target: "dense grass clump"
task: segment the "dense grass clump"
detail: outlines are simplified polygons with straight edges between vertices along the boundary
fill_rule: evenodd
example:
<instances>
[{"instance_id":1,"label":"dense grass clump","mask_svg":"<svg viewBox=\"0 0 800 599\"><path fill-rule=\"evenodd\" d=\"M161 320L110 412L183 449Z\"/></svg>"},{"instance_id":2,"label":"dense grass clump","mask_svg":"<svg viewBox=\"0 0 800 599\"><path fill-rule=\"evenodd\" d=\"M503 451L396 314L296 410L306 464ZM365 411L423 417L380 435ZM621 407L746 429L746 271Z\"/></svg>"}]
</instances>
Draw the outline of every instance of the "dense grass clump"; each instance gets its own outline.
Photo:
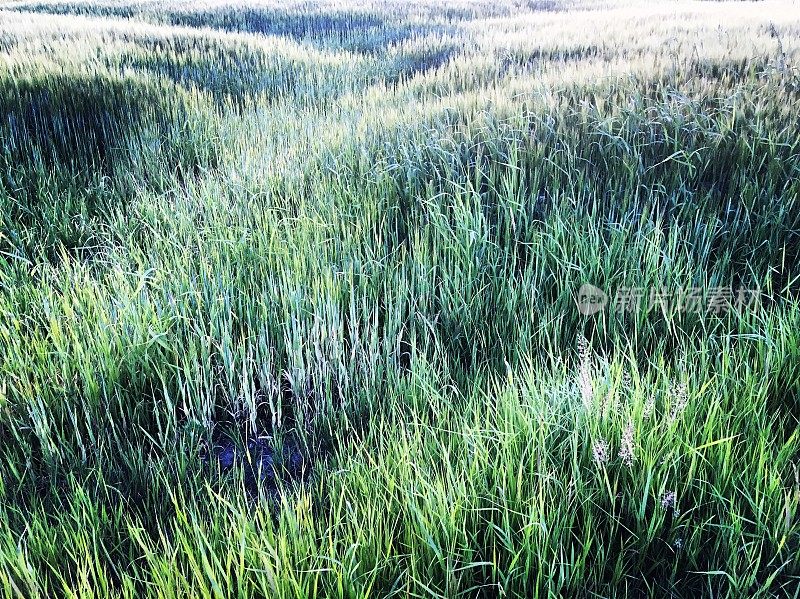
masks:
<instances>
[{"instance_id":1,"label":"dense grass clump","mask_svg":"<svg viewBox=\"0 0 800 599\"><path fill-rule=\"evenodd\" d=\"M49 70L25 64L11 69L0 82L0 107L6 119L0 125L0 139L4 143L0 160L0 220L8 233L0 242L0 248L11 248L25 256L53 255L58 244L74 249L87 244L91 236L86 231L86 221L101 219L109 211L124 211L126 200L138 183L160 188L165 177L183 179L214 167L216 159L213 128L214 118L205 117L202 108L210 109L208 101L162 78L153 80L137 74Z\"/></svg>"},{"instance_id":2,"label":"dense grass clump","mask_svg":"<svg viewBox=\"0 0 800 599\"><path fill-rule=\"evenodd\" d=\"M3 3L0 13L0 591L7 597L729 596L800 596L800 163L800 11L790 2L528 2L218 3L62 0ZM606 308L587 316L575 304L586 282L609 294Z\"/></svg>"}]
</instances>

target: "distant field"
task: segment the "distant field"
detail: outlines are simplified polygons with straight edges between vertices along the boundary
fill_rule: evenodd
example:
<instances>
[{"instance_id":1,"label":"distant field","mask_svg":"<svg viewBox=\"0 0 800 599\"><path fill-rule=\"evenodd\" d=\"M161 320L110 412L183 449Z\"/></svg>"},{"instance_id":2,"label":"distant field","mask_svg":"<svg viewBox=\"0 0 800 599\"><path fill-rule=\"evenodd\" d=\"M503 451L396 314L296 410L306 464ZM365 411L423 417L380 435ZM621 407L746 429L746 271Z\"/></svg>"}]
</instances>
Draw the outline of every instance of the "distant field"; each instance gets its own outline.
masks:
<instances>
[{"instance_id":1,"label":"distant field","mask_svg":"<svg viewBox=\"0 0 800 599\"><path fill-rule=\"evenodd\" d=\"M232 2L78 0L0 2L0 597L354 597L800 597L800 4L793 2L596 2L540 1Z\"/></svg>"}]
</instances>

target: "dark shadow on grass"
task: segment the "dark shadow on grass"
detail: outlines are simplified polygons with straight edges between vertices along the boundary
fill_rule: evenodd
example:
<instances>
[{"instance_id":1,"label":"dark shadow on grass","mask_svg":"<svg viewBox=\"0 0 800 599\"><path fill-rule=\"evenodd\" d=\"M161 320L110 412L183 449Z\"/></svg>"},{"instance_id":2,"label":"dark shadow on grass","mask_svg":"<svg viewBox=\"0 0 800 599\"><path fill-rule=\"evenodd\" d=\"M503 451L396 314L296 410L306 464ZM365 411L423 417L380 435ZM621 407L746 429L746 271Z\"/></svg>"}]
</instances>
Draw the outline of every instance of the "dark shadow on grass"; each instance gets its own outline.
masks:
<instances>
[{"instance_id":1,"label":"dark shadow on grass","mask_svg":"<svg viewBox=\"0 0 800 599\"><path fill-rule=\"evenodd\" d=\"M235 436L222 434L218 435L212 446L203 453L203 462L208 471L208 475L213 477L217 471L227 479L242 483L249 494L256 496L261 492L273 499L278 499L285 490L308 481L318 457L306 448L295 434L285 434L280 441L269 435L257 435L242 439Z\"/></svg>"},{"instance_id":2,"label":"dark shadow on grass","mask_svg":"<svg viewBox=\"0 0 800 599\"><path fill-rule=\"evenodd\" d=\"M132 193L131 180L146 184L158 184L164 172L184 174L215 167L217 148L203 137L207 132L199 106L190 105L184 92L169 82L133 77L51 73L28 76L0 76L0 206L3 244L16 244L8 250L31 255L61 246L79 254L96 243L91 232L97 222L106 219L112 206L124 208L124 199Z\"/></svg>"}]
</instances>

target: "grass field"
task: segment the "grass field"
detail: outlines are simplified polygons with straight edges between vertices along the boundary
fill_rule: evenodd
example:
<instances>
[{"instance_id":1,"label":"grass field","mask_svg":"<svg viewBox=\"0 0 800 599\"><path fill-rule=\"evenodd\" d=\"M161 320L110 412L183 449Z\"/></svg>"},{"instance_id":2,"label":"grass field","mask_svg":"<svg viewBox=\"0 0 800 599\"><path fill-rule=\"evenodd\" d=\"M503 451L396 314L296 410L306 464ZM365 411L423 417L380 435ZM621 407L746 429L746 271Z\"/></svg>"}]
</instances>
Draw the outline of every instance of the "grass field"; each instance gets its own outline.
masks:
<instances>
[{"instance_id":1,"label":"grass field","mask_svg":"<svg viewBox=\"0 0 800 599\"><path fill-rule=\"evenodd\" d=\"M58 0L2 1L0 5L0 593L5 597L758 597L800 597L800 6L797 2L440 1L374 2ZM599 311L584 310L582 285L592 284Z\"/></svg>"}]
</instances>

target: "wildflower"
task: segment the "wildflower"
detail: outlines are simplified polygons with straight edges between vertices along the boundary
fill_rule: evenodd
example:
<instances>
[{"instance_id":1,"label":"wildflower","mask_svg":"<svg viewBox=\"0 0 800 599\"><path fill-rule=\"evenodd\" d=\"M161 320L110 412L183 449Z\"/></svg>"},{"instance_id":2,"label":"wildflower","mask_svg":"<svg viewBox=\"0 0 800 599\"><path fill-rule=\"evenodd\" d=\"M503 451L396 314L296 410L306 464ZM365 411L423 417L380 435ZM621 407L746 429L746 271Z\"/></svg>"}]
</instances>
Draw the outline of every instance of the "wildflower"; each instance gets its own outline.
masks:
<instances>
[{"instance_id":1,"label":"wildflower","mask_svg":"<svg viewBox=\"0 0 800 599\"><path fill-rule=\"evenodd\" d=\"M632 466L635 457L634 434L634 428L632 420L629 420L628 425L622 435L620 451L619 452L619 456L623 463L628 467Z\"/></svg>"},{"instance_id":2,"label":"wildflower","mask_svg":"<svg viewBox=\"0 0 800 599\"><path fill-rule=\"evenodd\" d=\"M671 490L666 492L662 496L661 503L663 510L668 510L673 509L677 516L677 495L675 491Z\"/></svg>"},{"instance_id":3,"label":"wildflower","mask_svg":"<svg viewBox=\"0 0 800 599\"><path fill-rule=\"evenodd\" d=\"M581 395L583 401L586 406L590 406L593 400L593 384L591 374L589 370L585 365L581 365L578 377L578 382Z\"/></svg>"},{"instance_id":4,"label":"wildflower","mask_svg":"<svg viewBox=\"0 0 800 599\"><path fill-rule=\"evenodd\" d=\"M608 462L610 452L610 448L607 442L601 438L596 441L593 445L592 451L594 459L597 464L604 464Z\"/></svg>"},{"instance_id":5,"label":"wildflower","mask_svg":"<svg viewBox=\"0 0 800 599\"><path fill-rule=\"evenodd\" d=\"M683 539L681 538L676 538L673 544L676 550L681 550L683 547Z\"/></svg>"},{"instance_id":6,"label":"wildflower","mask_svg":"<svg viewBox=\"0 0 800 599\"><path fill-rule=\"evenodd\" d=\"M655 408L655 397L651 394L647 399L644 406L643 413L643 419L649 419L653 415Z\"/></svg>"},{"instance_id":7,"label":"wildflower","mask_svg":"<svg viewBox=\"0 0 800 599\"><path fill-rule=\"evenodd\" d=\"M591 359L592 361L591 350L585 337L580 336L577 343L580 359L580 363L578 375L578 386L584 403L587 407L591 405L594 396L592 370Z\"/></svg>"},{"instance_id":8,"label":"wildflower","mask_svg":"<svg viewBox=\"0 0 800 599\"><path fill-rule=\"evenodd\" d=\"M588 341L583 335L579 335L577 342L577 346L578 352L582 362L583 363L587 362L591 360L591 349Z\"/></svg>"},{"instance_id":9,"label":"wildflower","mask_svg":"<svg viewBox=\"0 0 800 599\"><path fill-rule=\"evenodd\" d=\"M688 404L688 392L685 384L681 383L672 389L671 396L672 394L672 407L670 415L670 420L672 421L679 417Z\"/></svg>"}]
</instances>

